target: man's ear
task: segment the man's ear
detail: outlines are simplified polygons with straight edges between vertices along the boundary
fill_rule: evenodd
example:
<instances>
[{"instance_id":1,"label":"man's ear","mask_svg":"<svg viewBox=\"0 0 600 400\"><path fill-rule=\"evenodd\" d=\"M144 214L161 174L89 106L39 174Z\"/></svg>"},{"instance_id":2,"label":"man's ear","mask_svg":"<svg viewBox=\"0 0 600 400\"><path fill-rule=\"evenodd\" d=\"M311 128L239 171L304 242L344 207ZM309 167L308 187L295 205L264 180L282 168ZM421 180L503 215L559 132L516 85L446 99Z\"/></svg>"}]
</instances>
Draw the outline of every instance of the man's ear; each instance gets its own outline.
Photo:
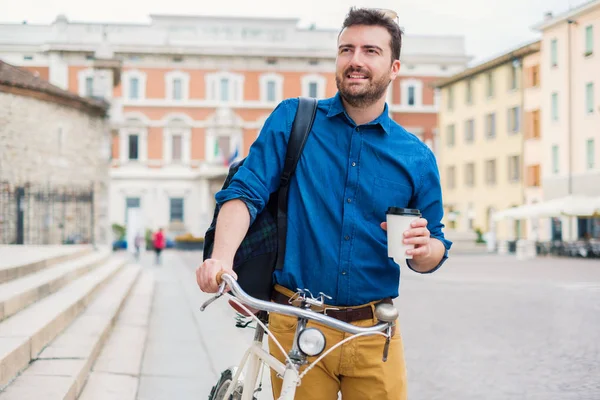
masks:
<instances>
[{"instance_id":1,"label":"man's ear","mask_svg":"<svg viewBox=\"0 0 600 400\"><path fill-rule=\"evenodd\" d=\"M401 65L401 62L398 60L394 60L391 67L390 74L390 79L393 80L396 78L399 73Z\"/></svg>"}]
</instances>

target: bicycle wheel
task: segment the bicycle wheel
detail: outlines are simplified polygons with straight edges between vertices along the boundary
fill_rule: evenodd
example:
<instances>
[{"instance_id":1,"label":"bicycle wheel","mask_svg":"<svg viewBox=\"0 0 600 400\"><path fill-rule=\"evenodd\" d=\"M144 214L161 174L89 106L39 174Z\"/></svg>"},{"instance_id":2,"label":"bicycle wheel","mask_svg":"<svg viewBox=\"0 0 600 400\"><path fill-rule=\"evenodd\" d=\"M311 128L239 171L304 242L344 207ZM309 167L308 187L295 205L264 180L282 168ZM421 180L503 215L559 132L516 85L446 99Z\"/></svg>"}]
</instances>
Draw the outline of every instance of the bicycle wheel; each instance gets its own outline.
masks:
<instances>
[{"instance_id":1,"label":"bicycle wheel","mask_svg":"<svg viewBox=\"0 0 600 400\"><path fill-rule=\"evenodd\" d=\"M238 380L234 389L232 393L228 399L224 397L231 384L232 384L234 372L232 368L230 368L224 371L223 371L220 377L215 386L214 385L209 396L209 400L239 400L242 396L243 385L243 381Z\"/></svg>"}]
</instances>

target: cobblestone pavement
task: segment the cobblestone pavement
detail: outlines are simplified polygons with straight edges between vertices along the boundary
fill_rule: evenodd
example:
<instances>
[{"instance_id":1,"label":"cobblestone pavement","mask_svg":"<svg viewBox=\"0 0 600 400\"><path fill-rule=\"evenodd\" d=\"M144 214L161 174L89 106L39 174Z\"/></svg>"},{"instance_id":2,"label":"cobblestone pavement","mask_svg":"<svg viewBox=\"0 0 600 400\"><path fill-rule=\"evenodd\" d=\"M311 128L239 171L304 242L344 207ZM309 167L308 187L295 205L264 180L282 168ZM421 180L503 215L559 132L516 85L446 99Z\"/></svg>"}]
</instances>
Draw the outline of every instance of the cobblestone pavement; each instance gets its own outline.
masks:
<instances>
[{"instance_id":1,"label":"cobblestone pavement","mask_svg":"<svg viewBox=\"0 0 600 400\"><path fill-rule=\"evenodd\" d=\"M410 400L506 400L510 399L555 400L583 399L600 400L600 261L561 259L543 259L519 261L512 256L465 256L453 256L439 271L430 275L419 275L403 267L400 297L395 302L401 313L401 324L407 361ZM220 370L239 360L252 337L252 331L233 328L231 309L223 302L201 314L197 309L199 302L209 297L195 288L193 271L201 258L201 253L166 252L168 264L157 268L159 273L148 348L144 368L147 375L140 388L139 399L169 398L186 399L201 399L206 397ZM168 357L167 342L170 348L178 351L178 357ZM264 391L258 399L267 400L272 397ZM179 346L171 342L184 340Z\"/></svg>"},{"instance_id":2,"label":"cobblestone pavement","mask_svg":"<svg viewBox=\"0 0 600 400\"><path fill-rule=\"evenodd\" d=\"M400 310L408 370L409 399L461 399L530 399L535 400L600 399L600 261L545 258L520 262L512 256L455 256L437 272L428 276L405 272L401 285L401 294L396 303Z\"/></svg>"}]
</instances>

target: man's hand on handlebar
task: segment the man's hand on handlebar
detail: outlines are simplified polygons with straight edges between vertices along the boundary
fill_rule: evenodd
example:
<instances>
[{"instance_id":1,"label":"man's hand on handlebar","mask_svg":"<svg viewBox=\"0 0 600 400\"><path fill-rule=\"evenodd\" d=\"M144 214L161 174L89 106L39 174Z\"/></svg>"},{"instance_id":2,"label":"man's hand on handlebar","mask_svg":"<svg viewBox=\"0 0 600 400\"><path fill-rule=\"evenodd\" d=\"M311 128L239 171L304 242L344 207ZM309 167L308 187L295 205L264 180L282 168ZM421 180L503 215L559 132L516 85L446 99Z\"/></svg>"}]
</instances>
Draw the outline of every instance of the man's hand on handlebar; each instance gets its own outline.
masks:
<instances>
[{"instance_id":1,"label":"man's hand on handlebar","mask_svg":"<svg viewBox=\"0 0 600 400\"><path fill-rule=\"evenodd\" d=\"M216 279L217 274L221 271L223 271L237 279L237 276L231 266L220 260L214 259L207 259L196 271L196 276L198 285L203 292L210 293L216 293L219 289Z\"/></svg>"}]
</instances>

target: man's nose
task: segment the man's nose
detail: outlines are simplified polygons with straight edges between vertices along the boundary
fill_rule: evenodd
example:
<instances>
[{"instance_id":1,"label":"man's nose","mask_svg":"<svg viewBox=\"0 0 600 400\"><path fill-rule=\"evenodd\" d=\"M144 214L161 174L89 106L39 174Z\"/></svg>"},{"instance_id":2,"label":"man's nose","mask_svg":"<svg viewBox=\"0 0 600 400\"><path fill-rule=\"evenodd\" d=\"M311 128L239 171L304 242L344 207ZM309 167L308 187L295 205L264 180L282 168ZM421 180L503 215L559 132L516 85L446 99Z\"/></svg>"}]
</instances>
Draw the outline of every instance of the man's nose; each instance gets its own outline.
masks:
<instances>
[{"instance_id":1,"label":"man's nose","mask_svg":"<svg viewBox=\"0 0 600 400\"><path fill-rule=\"evenodd\" d=\"M355 67L355 68L364 66L363 55L363 53L359 50L358 50L354 52L352 57L350 61L350 66Z\"/></svg>"}]
</instances>

